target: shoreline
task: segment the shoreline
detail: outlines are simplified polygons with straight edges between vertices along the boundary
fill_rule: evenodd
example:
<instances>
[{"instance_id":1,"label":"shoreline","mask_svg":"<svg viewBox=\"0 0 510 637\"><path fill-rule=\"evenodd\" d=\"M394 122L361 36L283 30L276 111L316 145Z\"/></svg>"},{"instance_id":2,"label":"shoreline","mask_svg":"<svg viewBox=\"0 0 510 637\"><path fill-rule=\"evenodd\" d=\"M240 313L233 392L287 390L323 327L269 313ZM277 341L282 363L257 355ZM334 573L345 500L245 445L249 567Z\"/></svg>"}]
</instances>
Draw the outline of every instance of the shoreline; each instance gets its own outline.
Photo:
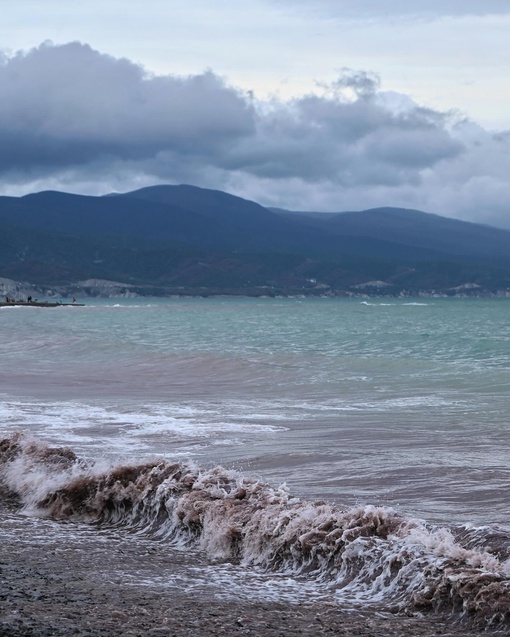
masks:
<instances>
[{"instance_id":1,"label":"shoreline","mask_svg":"<svg viewBox=\"0 0 510 637\"><path fill-rule=\"evenodd\" d=\"M348 608L318 599L306 602L244 598L202 585L193 586L193 574L202 563L202 557L194 552L171 549L163 542L135 536L127 532L24 516L14 510L1 507L0 514L2 518L0 568L0 636L7 637L145 637L236 637L244 636L271 637L335 635L339 637L449 637L476 637L508 634L508 627L491 630L481 626L474 626L453 616L435 613L399 615L381 607ZM176 578L176 572L188 577Z\"/></svg>"},{"instance_id":2,"label":"shoreline","mask_svg":"<svg viewBox=\"0 0 510 637\"><path fill-rule=\"evenodd\" d=\"M62 307L83 307L86 305L82 303L50 302L52 301L33 301L29 302L21 301L16 301L10 302L0 302L0 307L15 307L19 306L28 307L49 308Z\"/></svg>"},{"instance_id":3,"label":"shoreline","mask_svg":"<svg viewBox=\"0 0 510 637\"><path fill-rule=\"evenodd\" d=\"M126 283L99 279L59 284L37 284L17 281L0 277L0 298L7 296L14 299L21 299L31 297L39 299L41 303L70 304L65 300L75 298L83 301L97 299L152 299L195 298L295 298L381 300L424 299L501 299L510 298L510 288L486 288L477 284L467 283L459 286L422 289L410 289L403 287L387 285L383 282L375 281L344 288L336 288L320 284L315 287L271 286L220 287L214 286L176 286Z\"/></svg>"}]
</instances>

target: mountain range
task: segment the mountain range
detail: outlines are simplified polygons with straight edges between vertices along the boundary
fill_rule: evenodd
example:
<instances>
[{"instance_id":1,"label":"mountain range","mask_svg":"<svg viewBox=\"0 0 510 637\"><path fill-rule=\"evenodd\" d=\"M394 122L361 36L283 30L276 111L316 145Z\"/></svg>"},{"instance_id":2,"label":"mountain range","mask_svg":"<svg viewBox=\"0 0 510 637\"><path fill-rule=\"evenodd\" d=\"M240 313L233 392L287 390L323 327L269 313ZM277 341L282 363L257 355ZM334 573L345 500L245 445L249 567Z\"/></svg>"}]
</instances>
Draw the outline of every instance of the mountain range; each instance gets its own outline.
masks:
<instances>
[{"instance_id":1,"label":"mountain range","mask_svg":"<svg viewBox=\"0 0 510 637\"><path fill-rule=\"evenodd\" d=\"M334 213L298 212L266 207L227 193L188 185L163 185L103 196L88 196L49 191L18 197L0 197L0 276L41 286L56 286L64 293L101 293L102 282L116 281L116 290L139 294L236 294L259 295L302 294L310 295L339 294L411 295L416 294L505 294L510 288L510 231L409 209L387 208Z\"/></svg>"}]
</instances>

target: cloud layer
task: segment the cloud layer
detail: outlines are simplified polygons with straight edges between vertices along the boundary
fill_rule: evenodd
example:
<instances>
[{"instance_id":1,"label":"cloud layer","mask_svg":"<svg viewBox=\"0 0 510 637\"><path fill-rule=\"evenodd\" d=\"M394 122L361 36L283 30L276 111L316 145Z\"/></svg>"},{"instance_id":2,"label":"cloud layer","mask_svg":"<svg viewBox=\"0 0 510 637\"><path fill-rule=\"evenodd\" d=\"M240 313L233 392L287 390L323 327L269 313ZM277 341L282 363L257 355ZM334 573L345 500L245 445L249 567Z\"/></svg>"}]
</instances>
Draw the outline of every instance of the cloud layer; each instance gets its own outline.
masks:
<instances>
[{"instance_id":1,"label":"cloud layer","mask_svg":"<svg viewBox=\"0 0 510 637\"><path fill-rule=\"evenodd\" d=\"M507 0L462 0L414 0L387 0L383 2L375 0L293 0L293 7L300 6L312 9L326 11L330 16L359 18L363 19L369 16L402 17L410 15L420 15L432 17L476 15L501 15L510 13L510 7ZM286 0L269 0L283 6Z\"/></svg>"},{"instance_id":2,"label":"cloud layer","mask_svg":"<svg viewBox=\"0 0 510 637\"><path fill-rule=\"evenodd\" d=\"M47 43L29 52L0 57L0 190L13 194L47 188L99 193L114 190L127 190L151 183L184 182L225 189L255 199L264 204L303 209L342 210L384 205L412 206L435 212L509 227L510 188L505 184L510 166L510 135L489 133L474 123L418 106L409 97L380 91L378 78L366 72L343 71L332 85L317 88L317 92L287 101L274 99L263 103L210 71L190 77L154 76L129 60L112 58L78 42L59 46Z\"/></svg>"}]
</instances>

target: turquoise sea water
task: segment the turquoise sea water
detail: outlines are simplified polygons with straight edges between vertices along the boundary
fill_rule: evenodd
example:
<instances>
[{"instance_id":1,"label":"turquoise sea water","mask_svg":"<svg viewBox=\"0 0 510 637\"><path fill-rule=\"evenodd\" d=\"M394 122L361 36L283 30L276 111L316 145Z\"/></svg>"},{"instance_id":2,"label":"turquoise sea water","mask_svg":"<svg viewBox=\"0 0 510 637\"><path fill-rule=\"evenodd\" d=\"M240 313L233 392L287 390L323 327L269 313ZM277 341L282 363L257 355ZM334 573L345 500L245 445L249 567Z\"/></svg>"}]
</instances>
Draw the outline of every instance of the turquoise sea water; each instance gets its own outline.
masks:
<instances>
[{"instance_id":1,"label":"turquoise sea water","mask_svg":"<svg viewBox=\"0 0 510 637\"><path fill-rule=\"evenodd\" d=\"M82 456L108 459L120 457L137 460L157 454L166 458L192 459L201 465L220 464L277 485L285 481L293 494L310 499L322 498L340 505L385 504L408 516L418 516L437 523L510 524L509 482L510 344L510 300L421 299L417 300L263 299L88 300L85 307L45 309L20 307L0 309L0 429L4 436L23 429L43 441L69 446Z\"/></svg>"}]
</instances>

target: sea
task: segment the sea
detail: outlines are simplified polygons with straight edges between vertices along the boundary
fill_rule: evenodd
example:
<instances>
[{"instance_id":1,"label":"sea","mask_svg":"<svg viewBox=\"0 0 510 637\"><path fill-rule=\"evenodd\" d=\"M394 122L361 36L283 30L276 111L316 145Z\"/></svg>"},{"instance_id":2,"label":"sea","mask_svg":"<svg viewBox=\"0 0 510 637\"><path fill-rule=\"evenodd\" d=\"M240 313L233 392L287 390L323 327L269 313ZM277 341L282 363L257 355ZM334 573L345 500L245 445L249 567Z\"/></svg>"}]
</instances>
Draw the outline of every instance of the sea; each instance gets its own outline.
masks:
<instances>
[{"instance_id":1,"label":"sea","mask_svg":"<svg viewBox=\"0 0 510 637\"><path fill-rule=\"evenodd\" d=\"M205 595L228 600L230 596L304 603L320 599L343 608L396 608L404 612L446 610L460 616L476 616L491 626L510 621L510 299L163 298L87 299L83 307L0 307L0 494L7 506L0 508L0 537L21 528L36 541L55 533L64 544L68 534L83 533L104 543L110 529L135 541L163 544L169 554L190 555L188 567L158 568L137 583L145 587L203 589Z\"/></svg>"}]
</instances>

